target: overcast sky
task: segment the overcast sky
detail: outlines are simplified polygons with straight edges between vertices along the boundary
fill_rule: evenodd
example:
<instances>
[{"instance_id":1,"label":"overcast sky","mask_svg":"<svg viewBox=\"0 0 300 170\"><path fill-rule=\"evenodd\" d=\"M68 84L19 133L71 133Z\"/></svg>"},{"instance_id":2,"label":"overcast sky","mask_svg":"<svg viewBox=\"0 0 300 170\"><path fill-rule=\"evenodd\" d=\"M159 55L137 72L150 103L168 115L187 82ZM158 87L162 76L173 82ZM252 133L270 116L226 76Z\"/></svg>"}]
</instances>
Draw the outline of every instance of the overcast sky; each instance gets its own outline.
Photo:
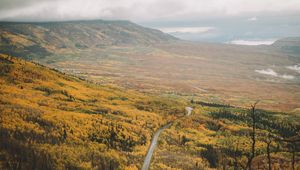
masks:
<instances>
[{"instance_id":1,"label":"overcast sky","mask_svg":"<svg viewBox=\"0 0 300 170\"><path fill-rule=\"evenodd\" d=\"M300 0L0 0L0 20L19 21L36 21L92 19L124 19L139 23L143 25L158 28L181 37L189 39L188 37L196 37L190 34L198 34L204 38L216 36L216 33L223 35L226 29L233 31L231 26L239 26L243 27L243 22L249 25L260 25L254 28L258 30L262 28L269 29L275 25L281 26L290 28L279 28L275 35L269 37L270 39L276 36L287 36L280 33L289 31L291 35L300 35L298 30L300 18ZM189 31L189 34L185 34Z\"/></svg>"},{"instance_id":2,"label":"overcast sky","mask_svg":"<svg viewBox=\"0 0 300 170\"><path fill-rule=\"evenodd\" d=\"M0 18L3 20L30 20L34 19L43 20L59 20L82 19L111 18L109 19L126 19L135 21L154 20L162 20L164 19L171 20L210 17L238 16L263 15L289 15L295 13L300 13L300 0L0 0Z\"/></svg>"}]
</instances>

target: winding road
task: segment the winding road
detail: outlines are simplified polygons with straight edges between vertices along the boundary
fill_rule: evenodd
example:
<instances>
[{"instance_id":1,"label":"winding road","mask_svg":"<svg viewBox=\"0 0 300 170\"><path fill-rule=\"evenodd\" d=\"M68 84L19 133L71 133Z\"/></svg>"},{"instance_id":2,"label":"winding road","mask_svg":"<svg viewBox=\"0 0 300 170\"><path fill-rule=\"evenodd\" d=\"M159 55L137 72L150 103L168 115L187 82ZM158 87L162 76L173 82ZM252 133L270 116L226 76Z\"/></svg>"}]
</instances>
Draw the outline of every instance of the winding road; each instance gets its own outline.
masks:
<instances>
[{"instance_id":1,"label":"winding road","mask_svg":"<svg viewBox=\"0 0 300 170\"><path fill-rule=\"evenodd\" d=\"M161 132L167 128L171 126L172 122L170 123L169 123L159 128L156 133L155 133L153 137L149 148L146 156L144 160L143 167L142 165L142 170L148 170L150 166L152 156L154 151L157 144L157 142ZM188 107L185 108L187 112L186 116L190 116L193 109L194 108Z\"/></svg>"}]
</instances>

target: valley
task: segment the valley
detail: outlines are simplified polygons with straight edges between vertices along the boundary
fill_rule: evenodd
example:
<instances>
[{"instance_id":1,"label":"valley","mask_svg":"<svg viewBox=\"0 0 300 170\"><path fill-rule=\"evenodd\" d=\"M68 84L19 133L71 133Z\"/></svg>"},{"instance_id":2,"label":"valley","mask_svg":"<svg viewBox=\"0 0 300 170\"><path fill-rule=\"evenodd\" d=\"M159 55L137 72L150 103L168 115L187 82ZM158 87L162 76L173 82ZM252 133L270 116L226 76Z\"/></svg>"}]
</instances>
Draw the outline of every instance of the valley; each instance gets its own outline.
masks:
<instances>
[{"instance_id":1,"label":"valley","mask_svg":"<svg viewBox=\"0 0 300 170\"><path fill-rule=\"evenodd\" d=\"M146 169L164 170L171 169L246 169L251 166L255 169L267 169L271 158L273 169L284 169L299 168L300 93L300 75L299 70L300 56L297 50L299 38L279 40L272 45L250 46L193 42L183 41L157 30L143 27L128 21L115 21L94 20L90 21L44 22L0 22L0 142L0 169L99 169L103 170L122 169L129 170ZM256 144L253 150L253 133ZM257 101L257 108L252 107Z\"/></svg>"},{"instance_id":2,"label":"valley","mask_svg":"<svg viewBox=\"0 0 300 170\"><path fill-rule=\"evenodd\" d=\"M262 101L262 108L293 112L299 110L300 93L299 88L300 79L299 72L288 68L300 63L300 55L296 52L286 52L286 49L298 48L297 40L279 42L272 46L249 46L206 43L196 43L183 41L158 31L142 27L127 21L96 21L84 21L44 23L4 23L0 24L1 39L0 52L10 54L14 54L23 58L32 60L55 69L103 84L116 84L126 88L153 93L164 93L168 95L176 95L185 96L189 99L195 98L213 102L229 103L238 106L244 107L258 99Z\"/></svg>"},{"instance_id":3,"label":"valley","mask_svg":"<svg viewBox=\"0 0 300 170\"><path fill-rule=\"evenodd\" d=\"M44 63L53 68L58 68L62 71L104 84L117 84L123 87L153 93L166 93L166 95L180 95L185 96L190 99L195 98L201 98L210 102L215 102L228 103L239 106L245 106L249 103L259 99L263 101L264 108L285 111L290 111L297 110L299 98L299 73L285 68L299 62L299 58L290 58L284 54L270 52L264 49L258 49L252 48L221 45L211 45L191 44L185 45L181 43L176 43L171 45L159 45L148 47L121 47L107 48L99 50L93 50L94 54L89 50L80 52L81 57L69 58L49 64L46 58ZM290 74L294 79L289 79L261 74L257 73L256 70L265 70L270 68L283 74ZM270 97L269 92L273 93Z\"/></svg>"}]
</instances>

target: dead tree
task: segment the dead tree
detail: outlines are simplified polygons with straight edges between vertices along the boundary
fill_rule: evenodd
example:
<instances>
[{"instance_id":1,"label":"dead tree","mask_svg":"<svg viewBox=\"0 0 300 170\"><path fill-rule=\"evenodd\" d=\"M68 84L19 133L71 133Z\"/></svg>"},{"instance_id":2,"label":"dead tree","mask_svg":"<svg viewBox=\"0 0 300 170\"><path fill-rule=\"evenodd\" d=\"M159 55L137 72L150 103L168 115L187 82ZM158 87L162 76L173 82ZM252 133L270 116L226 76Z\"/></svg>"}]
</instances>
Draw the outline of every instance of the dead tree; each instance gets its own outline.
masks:
<instances>
[{"instance_id":1,"label":"dead tree","mask_svg":"<svg viewBox=\"0 0 300 170\"><path fill-rule=\"evenodd\" d=\"M298 139L294 137L295 138L290 138L289 140L285 140L288 142L289 148L288 146L289 150L289 151L292 155L291 161L292 165L292 170L295 170L296 156L298 149L297 151L297 147L300 143L300 139L298 135L297 138L298 136Z\"/></svg>"},{"instance_id":2,"label":"dead tree","mask_svg":"<svg viewBox=\"0 0 300 170\"><path fill-rule=\"evenodd\" d=\"M278 137L276 138L278 141L285 142L287 144L287 148L286 152L287 152L291 153L292 157L291 158L291 162L292 170L295 170L296 166L296 155L299 151L300 141L300 136L298 133L298 135L287 138Z\"/></svg>"},{"instance_id":3,"label":"dead tree","mask_svg":"<svg viewBox=\"0 0 300 170\"><path fill-rule=\"evenodd\" d=\"M251 149L251 154L248 159L248 163L247 165L249 169L250 170L252 170L252 163L253 159L255 156L255 152L256 136L256 105L257 105L259 101L257 101L252 105L251 106L251 114L252 124L251 141L252 142Z\"/></svg>"},{"instance_id":4,"label":"dead tree","mask_svg":"<svg viewBox=\"0 0 300 170\"><path fill-rule=\"evenodd\" d=\"M266 141L265 141L267 145L267 151L268 165L268 169L271 170L272 170L271 153L270 149L272 141L271 137L271 133L269 131L268 136Z\"/></svg>"}]
</instances>

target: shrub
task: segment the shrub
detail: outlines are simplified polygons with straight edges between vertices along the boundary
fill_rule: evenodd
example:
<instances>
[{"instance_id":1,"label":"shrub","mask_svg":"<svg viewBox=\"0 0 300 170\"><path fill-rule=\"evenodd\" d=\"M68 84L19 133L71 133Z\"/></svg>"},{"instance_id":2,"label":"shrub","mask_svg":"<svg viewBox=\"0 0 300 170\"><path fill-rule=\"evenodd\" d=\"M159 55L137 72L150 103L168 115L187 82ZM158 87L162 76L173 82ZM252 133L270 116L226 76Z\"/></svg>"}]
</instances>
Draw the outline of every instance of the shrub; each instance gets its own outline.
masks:
<instances>
[{"instance_id":1,"label":"shrub","mask_svg":"<svg viewBox=\"0 0 300 170\"><path fill-rule=\"evenodd\" d=\"M221 129L222 125L216 121L207 121L205 125L205 127L209 129L209 130L218 131Z\"/></svg>"},{"instance_id":2,"label":"shrub","mask_svg":"<svg viewBox=\"0 0 300 170\"><path fill-rule=\"evenodd\" d=\"M200 155L205 158L206 158L209 163L211 168L216 168L218 164L218 151L211 145L202 145L202 147L205 147L205 150L201 151Z\"/></svg>"},{"instance_id":3,"label":"shrub","mask_svg":"<svg viewBox=\"0 0 300 170\"><path fill-rule=\"evenodd\" d=\"M8 74L11 70L11 65L7 64L0 64L0 76L4 76Z\"/></svg>"},{"instance_id":4,"label":"shrub","mask_svg":"<svg viewBox=\"0 0 300 170\"><path fill-rule=\"evenodd\" d=\"M39 86L41 87L37 87L33 89L38 90L46 93L47 96L52 94L54 91L53 89L48 87L43 86Z\"/></svg>"}]
</instances>

